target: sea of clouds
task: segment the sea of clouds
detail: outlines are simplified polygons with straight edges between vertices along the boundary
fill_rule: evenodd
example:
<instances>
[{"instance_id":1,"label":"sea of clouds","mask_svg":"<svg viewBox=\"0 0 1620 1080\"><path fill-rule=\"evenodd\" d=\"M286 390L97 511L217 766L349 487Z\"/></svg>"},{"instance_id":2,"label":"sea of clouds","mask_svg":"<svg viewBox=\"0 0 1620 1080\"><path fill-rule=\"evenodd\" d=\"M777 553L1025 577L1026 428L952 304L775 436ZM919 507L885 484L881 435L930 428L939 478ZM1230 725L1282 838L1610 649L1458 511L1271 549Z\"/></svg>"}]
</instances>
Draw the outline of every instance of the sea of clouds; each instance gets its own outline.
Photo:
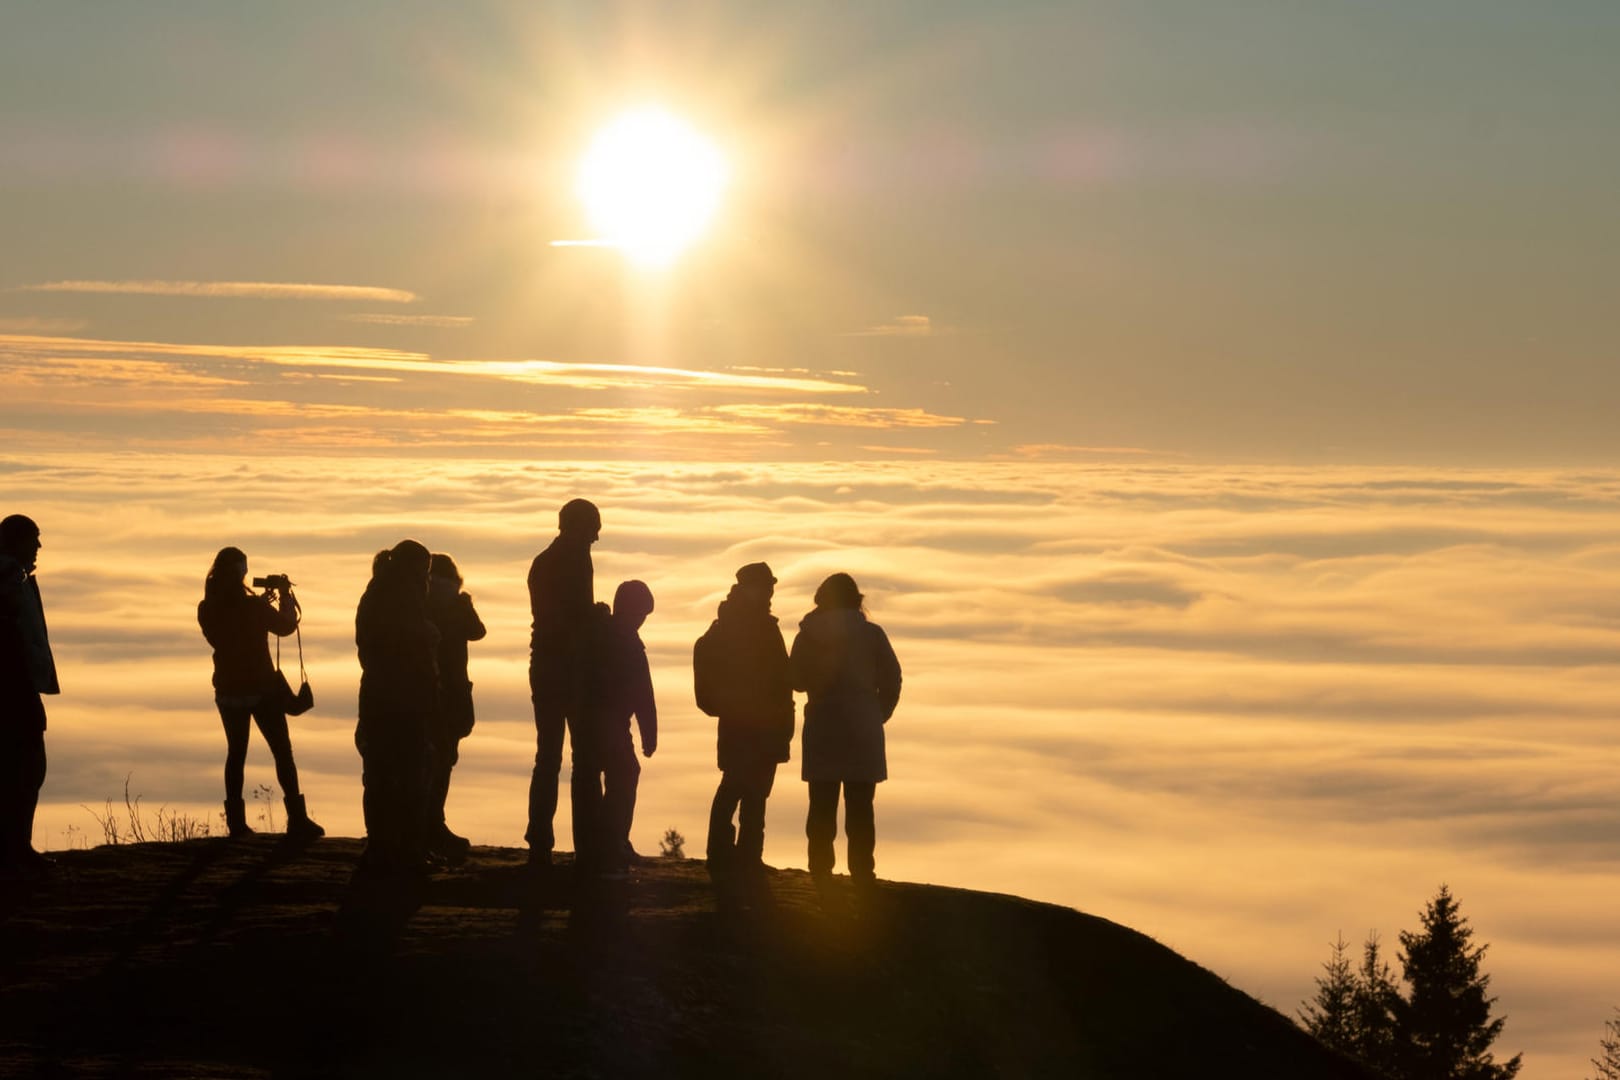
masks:
<instances>
[{"instance_id":1,"label":"sea of clouds","mask_svg":"<svg viewBox=\"0 0 1620 1080\"><path fill-rule=\"evenodd\" d=\"M457 558L491 635L471 648L479 726L464 744L448 812L452 826L483 844L520 845L534 738L526 687L528 561L554 536L556 507L575 495L596 500L605 520L595 558L598 597L631 576L651 584L658 608L644 628L660 702L661 747L644 768L634 841L646 853L674 826L699 856L715 771L713 723L691 701L690 651L741 564L766 559L780 578L775 605L789 639L818 581L838 569L855 575L905 667L905 692L889 730L890 777L877 796L879 876L1021 894L1077 907L1147 932L1288 1013L1308 994L1331 939L1381 931L1390 954L1441 881L1450 884L1475 928L1508 1025L1499 1049L1527 1051L1526 1080L1579 1072L1620 994L1620 730L1620 473L913 462L854 465L583 464L115 454L0 459L4 512L26 511L43 526L40 578L65 692L48 703L50 763L35 842L55 849L100 839L94 811L129 788L154 807L218 818L223 748L195 607L212 554L227 543L246 549L253 574L287 572L298 583L316 711L294 721L294 745L313 814L336 834L361 834L359 761L352 744L357 677L351 620L374 552L410 535ZM802 868L805 797L794 753L770 802L766 861ZM255 735L248 784L275 784L267 753Z\"/></svg>"}]
</instances>

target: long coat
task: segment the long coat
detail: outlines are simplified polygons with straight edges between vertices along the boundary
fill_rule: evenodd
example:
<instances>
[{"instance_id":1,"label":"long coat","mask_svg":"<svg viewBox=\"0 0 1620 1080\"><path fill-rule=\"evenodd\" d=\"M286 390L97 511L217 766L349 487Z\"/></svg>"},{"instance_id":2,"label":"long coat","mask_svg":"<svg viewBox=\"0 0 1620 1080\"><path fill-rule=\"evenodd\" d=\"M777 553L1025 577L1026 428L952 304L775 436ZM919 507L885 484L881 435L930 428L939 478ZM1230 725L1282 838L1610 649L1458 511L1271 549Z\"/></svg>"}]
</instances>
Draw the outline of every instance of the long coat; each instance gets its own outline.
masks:
<instances>
[{"instance_id":1,"label":"long coat","mask_svg":"<svg viewBox=\"0 0 1620 1080\"><path fill-rule=\"evenodd\" d=\"M887 778L884 726L896 707L901 689L901 668L884 631L856 609L817 608L803 619L789 658L794 688L807 692L802 755L802 778L809 782L881 782Z\"/></svg>"},{"instance_id":2,"label":"long coat","mask_svg":"<svg viewBox=\"0 0 1620 1080\"><path fill-rule=\"evenodd\" d=\"M717 759L721 771L757 768L761 762L777 763L789 760L795 720L788 655L777 620L761 603L751 608L732 597L720 603L716 620L694 646L694 691L700 709L718 718Z\"/></svg>"},{"instance_id":3,"label":"long coat","mask_svg":"<svg viewBox=\"0 0 1620 1080\"><path fill-rule=\"evenodd\" d=\"M356 641L361 668L356 741L364 755L369 744L406 740L423 741L437 706L438 686L437 657L438 631L425 614L425 597L403 590L396 584L374 580L361 598L356 615Z\"/></svg>"}]
</instances>

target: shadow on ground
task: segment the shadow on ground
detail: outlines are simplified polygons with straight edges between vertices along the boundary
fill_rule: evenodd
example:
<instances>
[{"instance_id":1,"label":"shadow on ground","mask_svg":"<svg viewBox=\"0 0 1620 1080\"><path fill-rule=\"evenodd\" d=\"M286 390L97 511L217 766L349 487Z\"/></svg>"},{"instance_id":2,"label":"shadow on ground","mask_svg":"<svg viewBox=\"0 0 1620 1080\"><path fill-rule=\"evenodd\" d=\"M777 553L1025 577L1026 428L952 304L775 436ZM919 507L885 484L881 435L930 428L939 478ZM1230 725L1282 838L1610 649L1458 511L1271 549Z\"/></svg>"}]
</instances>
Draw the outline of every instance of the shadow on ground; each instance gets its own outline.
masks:
<instances>
[{"instance_id":1,"label":"shadow on ground","mask_svg":"<svg viewBox=\"0 0 1620 1080\"><path fill-rule=\"evenodd\" d=\"M359 842L332 838L300 849L263 837L93 849L61 856L59 873L25 893L0 897L0 1075L200 1077L325 1076L971 1076L1349 1078L1361 1073L1323 1050L1285 1018L1143 935L1094 916L1006 896L884 882L872 896L853 895L842 877L823 895L801 871L772 871L752 886L716 890L698 861L649 859L627 879L577 887L566 859L544 877L527 871L520 850L477 848L463 867L416 882L377 882L356 874Z\"/></svg>"}]
</instances>

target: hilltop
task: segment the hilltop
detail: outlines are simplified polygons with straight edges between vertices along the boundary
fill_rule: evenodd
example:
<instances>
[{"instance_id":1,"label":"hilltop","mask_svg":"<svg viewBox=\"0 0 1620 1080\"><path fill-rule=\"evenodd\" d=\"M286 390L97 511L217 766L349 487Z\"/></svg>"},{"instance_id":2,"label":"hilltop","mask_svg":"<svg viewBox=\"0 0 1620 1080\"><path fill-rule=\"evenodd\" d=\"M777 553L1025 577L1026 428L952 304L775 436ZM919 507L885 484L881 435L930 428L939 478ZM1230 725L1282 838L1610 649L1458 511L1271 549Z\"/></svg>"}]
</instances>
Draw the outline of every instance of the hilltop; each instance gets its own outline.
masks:
<instances>
[{"instance_id":1,"label":"hilltop","mask_svg":"<svg viewBox=\"0 0 1620 1080\"><path fill-rule=\"evenodd\" d=\"M843 877L822 897L803 871L776 870L748 894L717 894L699 860L650 859L626 881L575 888L566 860L546 879L531 877L517 849L475 848L467 864L400 893L354 877L359 841L329 838L301 851L266 836L99 848L59 855L59 873L27 891L4 894L0 920L0 1075L80 1077L457 1076L849 1075L1360 1078L1282 1016L1146 936L1098 917L1008 896L885 881L870 900L857 903Z\"/></svg>"}]
</instances>

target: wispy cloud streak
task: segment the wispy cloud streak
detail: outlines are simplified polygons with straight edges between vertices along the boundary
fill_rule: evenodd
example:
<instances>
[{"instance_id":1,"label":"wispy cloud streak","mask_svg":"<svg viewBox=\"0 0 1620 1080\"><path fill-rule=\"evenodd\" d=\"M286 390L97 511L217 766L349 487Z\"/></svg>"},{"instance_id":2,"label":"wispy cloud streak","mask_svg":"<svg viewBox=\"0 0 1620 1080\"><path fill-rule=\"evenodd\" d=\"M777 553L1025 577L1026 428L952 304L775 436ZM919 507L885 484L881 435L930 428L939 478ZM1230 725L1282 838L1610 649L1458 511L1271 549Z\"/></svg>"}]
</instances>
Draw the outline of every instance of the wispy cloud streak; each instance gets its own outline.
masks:
<instances>
[{"instance_id":1,"label":"wispy cloud streak","mask_svg":"<svg viewBox=\"0 0 1620 1080\"><path fill-rule=\"evenodd\" d=\"M476 321L472 316L434 315L423 314L407 315L380 313L357 313L341 316L342 321L360 324L371 325L414 327L455 328L470 326Z\"/></svg>"},{"instance_id":2,"label":"wispy cloud streak","mask_svg":"<svg viewBox=\"0 0 1620 1080\"><path fill-rule=\"evenodd\" d=\"M585 390L630 389L708 389L775 393L856 394L869 392L863 385L820 378L752 374L747 372L595 363L568 363L540 360L444 360L425 353L369 347L337 346L257 346L211 345L13 335L0 335L0 351L44 357L72 354L160 356L251 361L298 368L332 368L500 379L529 384L559 386Z\"/></svg>"},{"instance_id":3,"label":"wispy cloud streak","mask_svg":"<svg viewBox=\"0 0 1620 1080\"><path fill-rule=\"evenodd\" d=\"M933 336L938 330L929 316L918 314L898 316L890 322L872 326L845 334L851 337L889 337L922 338Z\"/></svg>"},{"instance_id":4,"label":"wispy cloud streak","mask_svg":"<svg viewBox=\"0 0 1620 1080\"><path fill-rule=\"evenodd\" d=\"M208 298L235 298L277 300L363 301L406 304L417 302L420 298L410 291L383 287L327 284L225 281L147 280L63 280L23 286L22 290L38 292L137 295Z\"/></svg>"}]
</instances>

